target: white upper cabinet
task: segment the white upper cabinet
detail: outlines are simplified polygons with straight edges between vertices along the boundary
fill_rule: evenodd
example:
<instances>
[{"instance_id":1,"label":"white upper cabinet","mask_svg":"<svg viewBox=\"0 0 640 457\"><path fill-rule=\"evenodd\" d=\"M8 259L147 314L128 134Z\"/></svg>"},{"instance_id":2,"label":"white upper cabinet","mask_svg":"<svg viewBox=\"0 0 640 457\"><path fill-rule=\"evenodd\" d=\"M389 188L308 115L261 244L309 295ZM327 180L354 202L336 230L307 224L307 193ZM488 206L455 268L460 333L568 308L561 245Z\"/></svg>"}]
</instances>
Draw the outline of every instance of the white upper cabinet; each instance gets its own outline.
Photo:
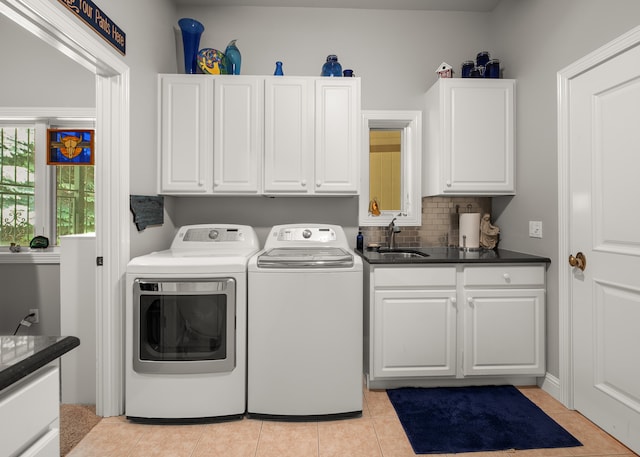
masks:
<instances>
[{"instance_id":1,"label":"white upper cabinet","mask_svg":"<svg viewBox=\"0 0 640 457\"><path fill-rule=\"evenodd\" d=\"M504 79L444 78L437 81L426 94L424 139L425 151L423 163L423 196L442 195L515 195L515 143L514 130L515 80Z\"/></svg>"},{"instance_id":2,"label":"white upper cabinet","mask_svg":"<svg viewBox=\"0 0 640 457\"><path fill-rule=\"evenodd\" d=\"M276 77L266 79L265 84L264 186L264 191L268 193L290 192L295 193L307 193L313 190L313 172L314 124L313 81L308 78L289 78Z\"/></svg>"},{"instance_id":3,"label":"white upper cabinet","mask_svg":"<svg viewBox=\"0 0 640 457\"><path fill-rule=\"evenodd\" d=\"M360 80L355 78L321 78L316 80L315 151L315 192L320 193L357 193L359 180L360 132L361 112L360 105Z\"/></svg>"},{"instance_id":4,"label":"white upper cabinet","mask_svg":"<svg viewBox=\"0 0 640 457\"><path fill-rule=\"evenodd\" d=\"M178 195L216 194L229 195L269 194L290 195L356 195L359 188L360 125L360 79L354 78L279 77L262 76L160 75L160 180L159 193Z\"/></svg>"},{"instance_id":5,"label":"white upper cabinet","mask_svg":"<svg viewBox=\"0 0 640 457\"><path fill-rule=\"evenodd\" d=\"M262 159L263 93L263 81L251 76L236 76L217 77L214 82L214 98L210 103L214 105L213 150L213 172L214 176L213 193L226 193L257 194L260 190L260 175Z\"/></svg>"},{"instance_id":6,"label":"white upper cabinet","mask_svg":"<svg viewBox=\"0 0 640 457\"><path fill-rule=\"evenodd\" d=\"M199 76L187 78L182 75L163 75L159 80L160 99L159 104L160 141L159 180L159 193L192 194L203 194L212 192L212 129L213 109L211 88L206 77Z\"/></svg>"}]
</instances>

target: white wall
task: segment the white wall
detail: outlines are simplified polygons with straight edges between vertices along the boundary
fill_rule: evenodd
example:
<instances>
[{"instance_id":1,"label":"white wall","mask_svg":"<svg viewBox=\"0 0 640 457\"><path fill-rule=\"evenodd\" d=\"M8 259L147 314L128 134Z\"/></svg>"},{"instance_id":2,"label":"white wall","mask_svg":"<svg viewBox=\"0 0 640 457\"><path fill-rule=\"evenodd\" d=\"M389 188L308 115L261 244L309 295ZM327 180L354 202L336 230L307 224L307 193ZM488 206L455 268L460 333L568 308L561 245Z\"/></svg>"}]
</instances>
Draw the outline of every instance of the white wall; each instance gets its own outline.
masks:
<instances>
[{"instance_id":1,"label":"white wall","mask_svg":"<svg viewBox=\"0 0 640 457\"><path fill-rule=\"evenodd\" d=\"M95 78L93 74L34 35L26 31L0 13L0 50L3 62L0 82L0 107L95 107Z\"/></svg>"},{"instance_id":2,"label":"white wall","mask_svg":"<svg viewBox=\"0 0 640 457\"><path fill-rule=\"evenodd\" d=\"M282 60L285 75L319 76L327 55L336 53L343 68L351 68L362 80L362 95L363 109L422 109L419 98L436 80L435 70L442 61L450 63L458 72L462 61L474 57L478 51L485 50L490 44L489 14L429 11L364 10L317 8L207 7L179 8L176 20L181 17L191 17L203 23L205 29L199 47L211 47L223 51L230 39L238 38L237 45L242 54L242 74L271 75L275 68L275 61Z\"/></svg>"},{"instance_id":3,"label":"white wall","mask_svg":"<svg viewBox=\"0 0 640 457\"><path fill-rule=\"evenodd\" d=\"M18 324L28 314L30 309L39 309L39 323L28 327L24 326L19 329L18 335L60 335L60 268L58 264L8 264L3 262L0 266L0 290L2 294L0 301L0 335L12 335Z\"/></svg>"},{"instance_id":4,"label":"white wall","mask_svg":"<svg viewBox=\"0 0 640 457\"><path fill-rule=\"evenodd\" d=\"M568 267L567 260L569 253L558 253L557 120L556 76L558 71L638 25L640 16L640 2L633 0L503 0L491 16L491 27L494 32L492 48L503 59L510 74L517 78L517 197L494 198L493 207L497 225L501 227L501 247L550 257L552 261L548 274L548 318L547 323L548 341L548 371L557 376L559 372L559 325L558 270ZM528 238L528 220L543 221L543 239Z\"/></svg>"}]
</instances>

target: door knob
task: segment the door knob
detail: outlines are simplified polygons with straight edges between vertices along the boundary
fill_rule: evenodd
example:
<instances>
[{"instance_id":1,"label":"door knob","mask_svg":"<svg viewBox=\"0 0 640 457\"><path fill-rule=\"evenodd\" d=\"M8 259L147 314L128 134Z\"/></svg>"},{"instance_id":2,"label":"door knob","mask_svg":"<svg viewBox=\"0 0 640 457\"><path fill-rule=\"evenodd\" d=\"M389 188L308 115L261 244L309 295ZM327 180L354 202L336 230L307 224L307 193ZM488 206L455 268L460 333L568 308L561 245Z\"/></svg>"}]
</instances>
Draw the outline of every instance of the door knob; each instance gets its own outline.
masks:
<instances>
[{"instance_id":1,"label":"door knob","mask_svg":"<svg viewBox=\"0 0 640 457\"><path fill-rule=\"evenodd\" d=\"M578 252L575 257L572 255L569 256L569 263L572 267L576 267L583 271L585 270L586 266L586 258L582 252Z\"/></svg>"}]
</instances>

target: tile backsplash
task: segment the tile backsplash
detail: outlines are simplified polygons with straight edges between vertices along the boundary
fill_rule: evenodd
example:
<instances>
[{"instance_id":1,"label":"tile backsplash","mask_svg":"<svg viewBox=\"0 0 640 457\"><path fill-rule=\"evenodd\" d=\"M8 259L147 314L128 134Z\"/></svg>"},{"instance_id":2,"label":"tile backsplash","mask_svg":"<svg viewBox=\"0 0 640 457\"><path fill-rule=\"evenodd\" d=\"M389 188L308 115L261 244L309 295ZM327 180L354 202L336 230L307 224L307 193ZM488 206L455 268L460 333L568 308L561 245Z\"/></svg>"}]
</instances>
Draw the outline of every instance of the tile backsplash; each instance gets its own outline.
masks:
<instances>
[{"instance_id":1,"label":"tile backsplash","mask_svg":"<svg viewBox=\"0 0 640 457\"><path fill-rule=\"evenodd\" d=\"M414 227L401 226L401 232L396 234L396 242L399 247L409 247L458 246L458 214L465 212L491 213L491 197L422 197L422 226ZM388 242L387 237L387 226L382 227L360 227L364 237L365 248L369 243L378 243L385 246Z\"/></svg>"}]
</instances>

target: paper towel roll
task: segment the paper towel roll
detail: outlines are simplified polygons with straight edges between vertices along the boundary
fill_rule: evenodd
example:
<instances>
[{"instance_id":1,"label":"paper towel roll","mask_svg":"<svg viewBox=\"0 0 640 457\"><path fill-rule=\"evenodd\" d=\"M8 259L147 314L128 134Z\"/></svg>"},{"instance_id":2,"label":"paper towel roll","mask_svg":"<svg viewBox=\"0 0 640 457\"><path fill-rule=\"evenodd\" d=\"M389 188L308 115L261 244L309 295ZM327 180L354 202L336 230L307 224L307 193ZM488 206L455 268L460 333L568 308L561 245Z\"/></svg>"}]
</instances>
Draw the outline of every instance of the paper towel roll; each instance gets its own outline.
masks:
<instances>
[{"instance_id":1,"label":"paper towel roll","mask_svg":"<svg viewBox=\"0 0 640 457\"><path fill-rule=\"evenodd\" d=\"M461 213L459 220L459 248L479 248L480 217L480 213Z\"/></svg>"}]
</instances>

